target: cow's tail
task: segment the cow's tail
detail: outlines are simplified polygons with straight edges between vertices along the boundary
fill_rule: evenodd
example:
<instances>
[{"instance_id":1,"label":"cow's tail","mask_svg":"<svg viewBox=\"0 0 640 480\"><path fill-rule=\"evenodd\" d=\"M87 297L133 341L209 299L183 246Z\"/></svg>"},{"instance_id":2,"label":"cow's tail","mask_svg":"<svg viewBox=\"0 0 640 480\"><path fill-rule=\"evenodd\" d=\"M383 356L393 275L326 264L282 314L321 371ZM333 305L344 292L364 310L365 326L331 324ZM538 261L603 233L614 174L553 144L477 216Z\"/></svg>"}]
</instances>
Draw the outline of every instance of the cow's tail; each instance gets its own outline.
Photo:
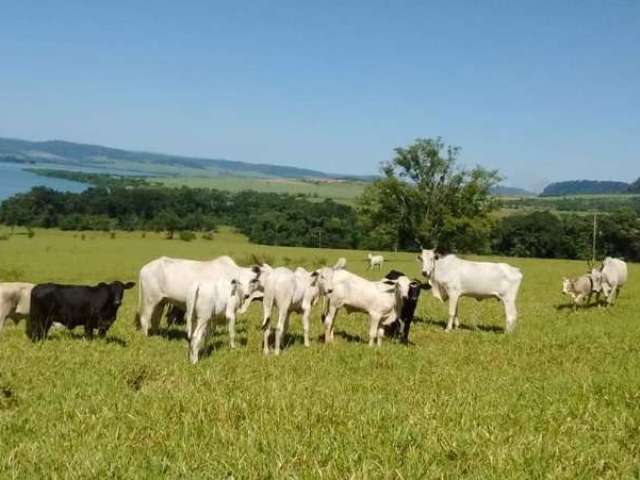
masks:
<instances>
[{"instance_id":1,"label":"cow's tail","mask_svg":"<svg viewBox=\"0 0 640 480\"><path fill-rule=\"evenodd\" d=\"M142 326L140 318L141 314L141 311L143 303L143 286L142 275L139 275L138 284L138 300L137 309L135 314L134 323L136 330L140 330Z\"/></svg>"},{"instance_id":2,"label":"cow's tail","mask_svg":"<svg viewBox=\"0 0 640 480\"><path fill-rule=\"evenodd\" d=\"M190 340L197 325L194 325L194 316L198 299L200 286L197 282L190 291L186 300L186 304L187 308L185 316L187 336Z\"/></svg>"}]
</instances>

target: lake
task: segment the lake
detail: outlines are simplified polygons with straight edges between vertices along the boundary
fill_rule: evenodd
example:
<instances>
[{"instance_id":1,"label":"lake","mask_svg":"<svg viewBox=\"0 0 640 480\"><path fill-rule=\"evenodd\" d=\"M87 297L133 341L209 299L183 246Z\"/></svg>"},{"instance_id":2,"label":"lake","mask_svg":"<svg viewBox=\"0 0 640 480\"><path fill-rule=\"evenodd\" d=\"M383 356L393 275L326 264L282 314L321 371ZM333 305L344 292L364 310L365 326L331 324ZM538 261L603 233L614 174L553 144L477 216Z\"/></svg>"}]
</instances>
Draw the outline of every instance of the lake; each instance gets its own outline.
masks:
<instances>
[{"instance_id":1,"label":"lake","mask_svg":"<svg viewBox=\"0 0 640 480\"><path fill-rule=\"evenodd\" d=\"M80 192L86 189L88 185L83 183L54 178L39 176L29 172L24 171L23 168L28 168L33 166L29 165L6 163L0 163L0 201L1 201L17 193L28 192L33 186L45 186L59 191Z\"/></svg>"}]
</instances>

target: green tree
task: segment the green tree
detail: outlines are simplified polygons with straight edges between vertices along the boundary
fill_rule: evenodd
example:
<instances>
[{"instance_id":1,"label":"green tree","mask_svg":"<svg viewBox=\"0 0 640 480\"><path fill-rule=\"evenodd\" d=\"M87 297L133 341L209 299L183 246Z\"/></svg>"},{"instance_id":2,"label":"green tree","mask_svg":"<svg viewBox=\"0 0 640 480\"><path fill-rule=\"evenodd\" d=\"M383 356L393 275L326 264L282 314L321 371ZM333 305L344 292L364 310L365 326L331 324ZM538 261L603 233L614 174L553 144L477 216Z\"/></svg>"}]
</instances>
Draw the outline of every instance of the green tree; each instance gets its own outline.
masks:
<instances>
[{"instance_id":1,"label":"green tree","mask_svg":"<svg viewBox=\"0 0 640 480\"><path fill-rule=\"evenodd\" d=\"M421 245L461 251L484 251L488 249L491 224L489 215L499 204L489 191L501 180L497 172L478 167L469 170L457 166L460 148L444 144L441 138L431 139L417 139L411 146L395 148L395 157L381 166L384 176L367 187L358 202L359 221L362 229L369 236L363 242L367 247L413 249ZM473 243L466 240L468 232L473 232Z\"/></svg>"}]
</instances>

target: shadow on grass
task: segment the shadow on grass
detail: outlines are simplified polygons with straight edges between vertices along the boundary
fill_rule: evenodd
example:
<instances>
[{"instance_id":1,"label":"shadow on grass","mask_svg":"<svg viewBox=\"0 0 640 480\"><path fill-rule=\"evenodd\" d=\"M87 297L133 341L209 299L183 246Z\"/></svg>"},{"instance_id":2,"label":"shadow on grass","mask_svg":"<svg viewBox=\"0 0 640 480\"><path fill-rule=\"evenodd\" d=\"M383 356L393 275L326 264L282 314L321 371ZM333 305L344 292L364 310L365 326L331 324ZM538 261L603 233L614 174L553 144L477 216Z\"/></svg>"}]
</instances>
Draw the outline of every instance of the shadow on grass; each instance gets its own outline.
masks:
<instances>
[{"instance_id":1,"label":"shadow on grass","mask_svg":"<svg viewBox=\"0 0 640 480\"><path fill-rule=\"evenodd\" d=\"M468 325L461 323L458 329L468 331L480 331L490 333L504 333L505 329L502 327L491 325ZM431 319L426 319L421 322L429 326L436 326L441 328L445 330L448 322L444 321Z\"/></svg>"},{"instance_id":2,"label":"shadow on grass","mask_svg":"<svg viewBox=\"0 0 640 480\"><path fill-rule=\"evenodd\" d=\"M47 341L59 341L67 337L75 340L98 341L103 341L108 344L115 344L121 347L125 347L128 345L127 341L119 337L112 336L100 337L99 335L95 335L91 337L86 336L82 333L78 333L71 330L62 330L59 328L55 330L63 334L61 335L48 336Z\"/></svg>"},{"instance_id":3,"label":"shadow on grass","mask_svg":"<svg viewBox=\"0 0 640 480\"><path fill-rule=\"evenodd\" d=\"M598 301L600 302L595 302L585 305L578 305L575 311L585 310L589 310L595 308L599 308L606 307L606 301ZM554 307L557 311L570 310L574 310L574 303L568 303L566 304L558 304Z\"/></svg>"}]
</instances>

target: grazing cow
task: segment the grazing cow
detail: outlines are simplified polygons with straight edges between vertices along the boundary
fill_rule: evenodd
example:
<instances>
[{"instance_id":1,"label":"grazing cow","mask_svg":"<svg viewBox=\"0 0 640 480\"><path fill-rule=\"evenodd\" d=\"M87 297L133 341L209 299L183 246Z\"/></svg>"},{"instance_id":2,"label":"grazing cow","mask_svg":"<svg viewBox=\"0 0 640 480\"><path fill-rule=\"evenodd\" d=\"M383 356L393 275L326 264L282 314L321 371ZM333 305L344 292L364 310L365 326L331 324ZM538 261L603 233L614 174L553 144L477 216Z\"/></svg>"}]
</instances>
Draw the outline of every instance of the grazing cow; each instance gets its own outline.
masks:
<instances>
[{"instance_id":1,"label":"grazing cow","mask_svg":"<svg viewBox=\"0 0 640 480\"><path fill-rule=\"evenodd\" d=\"M381 255L372 255L370 252L368 255L369 266L368 264L368 269L372 270L376 269L380 270L384 261L384 257Z\"/></svg>"},{"instance_id":2,"label":"grazing cow","mask_svg":"<svg viewBox=\"0 0 640 480\"><path fill-rule=\"evenodd\" d=\"M10 318L17 324L21 319L26 317L29 313L31 293L34 285L30 283L7 282L9 283L0 283L0 332L7 317Z\"/></svg>"},{"instance_id":3,"label":"grazing cow","mask_svg":"<svg viewBox=\"0 0 640 480\"><path fill-rule=\"evenodd\" d=\"M399 277L395 280L385 279L378 281L371 281L344 270L344 262L342 258L334 268L326 267L322 268L312 273L321 292L323 292L327 301L322 317L325 328L325 343L333 342L334 338L334 324L336 315L340 308L344 308L348 313L357 312L367 313L369 317L369 345L381 345L384 332L382 326L393 323L398 318L401 299L407 297L410 280L406 276Z\"/></svg>"},{"instance_id":4,"label":"grazing cow","mask_svg":"<svg viewBox=\"0 0 640 480\"><path fill-rule=\"evenodd\" d=\"M459 327L458 309L460 297L470 297L480 300L488 298L497 298L504 304L506 316L506 332L512 332L515 328L517 320L516 298L523 276L520 270L505 263L474 262L461 259L454 255L441 256L433 250L423 250L418 259L422 266L422 275L429 279L433 296L443 301L449 300L449 316L446 330L450 331L454 325Z\"/></svg>"},{"instance_id":5,"label":"grazing cow","mask_svg":"<svg viewBox=\"0 0 640 480\"><path fill-rule=\"evenodd\" d=\"M148 263L141 268L139 276L139 291L138 308L136 316L136 324L146 336L158 330L164 305L170 303L185 308L188 291L193 284L200 281L212 281L220 278L230 280L236 279L241 284L243 293L248 297L256 287L261 270L258 266L247 268L239 267L229 256L222 256L210 261L198 261L161 257Z\"/></svg>"},{"instance_id":6,"label":"grazing cow","mask_svg":"<svg viewBox=\"0 0 640 480\"><path fill-rule=\"evenodd\" d=\"M115 320L123 299L125 290L133 288L134 282L123 283L119 281L108 283L101 283L96 286L61 285L50 283L36 285L31 292L30 312L27 327L27 334L33 341L45 339L53 322L59 322L70 330L83 324L86 337L92 337L94 328L98 330L100 336L104 337Z\"/></svg>"},{"instance_id":7,"label":"grazing cow","mask_svg":"<svg viewBox=\"0 0 640 480\"><path fill-rule=\"evenodd\" d=\"M209 322L226 318L228 324L230 348L235 348L235 325L236 313L244 299L244 294L241 283L236 280L228 280L224 278L220 278L214 281L199 281L194 283L189 290L186 304L187 308L186 315L188 334L190 340L189 349L190 361L195 364L199 359L199 353L206 336Z\"/></svg>"},{"instance_id":8,"label":"grazing cow","mask_svg":"<svg viewBox=\"0 0 640 480\"><path fill-rule=\"evenodd\" d=\"M290 314L294 312L302 314L305 347L309 347L309 319L312 307L316 303L320 293L319 289L312 274L303 268L299 267L294 271L284 267L278 267L264 274L263 287L264 294L263 301L263 354L269 354L269 339L271 331L271 317L274 304L278 311L278 320L276 328L274 354L280 354L282 339L288 327Z\"/></svg>"},{"instance_id":9,"label":"grazing cow","mask_svg":"<svg viewBox=\"0 0 640 480\"><path fill-rule=\"evenodd\" d=\"M577 310L578 305L587 305L590 303L593 291L593 281L591 275L586 274L576 278L563 278L562 293L571 297L573 302L574 310Z\"/></svg>"},{"instance_id":10,"label":"grazing cow","mask_svg":"<svg viewBox=\"0 0 640 480\"><path fill-rule=\"evenodd\" d=\"M612 305L616 300L619 295L620 291L627 281L628 275L627 266L625 262L616 258L606 257L599 268L592 269L591 276L593 283L593 291L597 293L597 298L599 298L600 292L604 293L608 305Z\"/></svg>"},{"instance_id":11,"label":"grazing cow","mask_svg":"<svg viewBox=\"0 0 640 480\"><path fill-rule=\"evenodd\" d=\"M410 282L407 297L403 299L401 304L400 313L396 321L384 327L385 335L391 337L399 337L402 342L407 344L411 324L413 321L419 297L422 289L431 289L430 284L425 284L415 279ZM393 269L384 277L388 279L393 280L406 275Z\"/></svg>"}]
</instances>

